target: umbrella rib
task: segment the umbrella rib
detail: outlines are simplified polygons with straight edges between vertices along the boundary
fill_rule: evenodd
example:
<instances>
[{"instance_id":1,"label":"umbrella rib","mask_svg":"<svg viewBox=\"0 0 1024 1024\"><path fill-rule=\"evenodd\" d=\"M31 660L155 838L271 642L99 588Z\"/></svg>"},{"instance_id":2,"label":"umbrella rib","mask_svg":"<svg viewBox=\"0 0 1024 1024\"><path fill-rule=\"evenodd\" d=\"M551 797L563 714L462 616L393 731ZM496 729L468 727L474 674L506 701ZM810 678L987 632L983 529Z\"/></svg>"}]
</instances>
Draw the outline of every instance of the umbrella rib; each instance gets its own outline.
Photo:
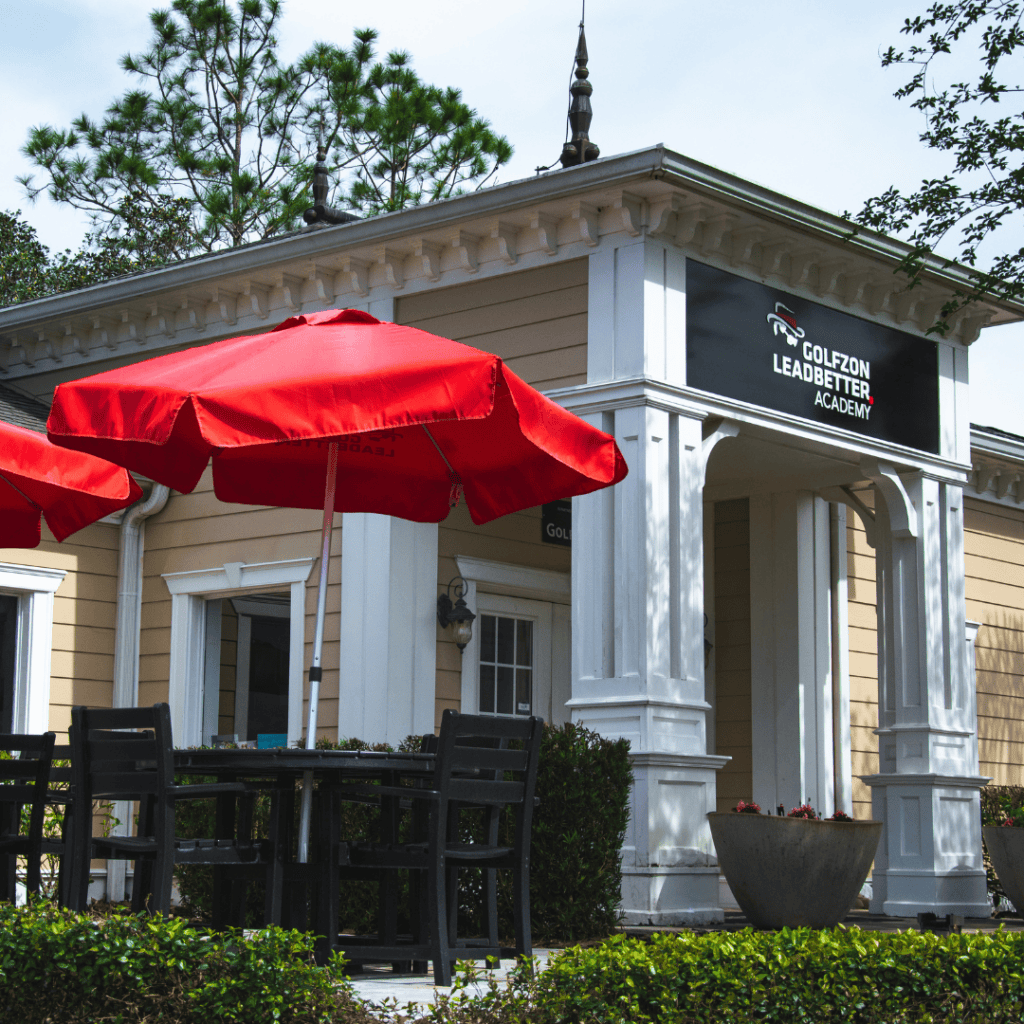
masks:
<instances>
[{"instance_id":1,"label":"umbrella rib","mask_svg":"<svg viewBox=\"0 0 1024 1024\"><path fill-rule=\"evenodd\" d=\"M460 475L452 466L442 449L425 424L420 424L422 428L435 447L448 469L451 482L451 490L449 500L450 507L453 508L458 504L459 496L464 493L463 483Z\"/></svg>"},{"instance_id":2,"label":"umbrella rib","mask_svg":"<svg viewBox=\"0 0 1024 1024\"><path fill-rule=\"evenodd\" d=\"M42 506L39 505L12 482L4 473L0 472L0 479L9 486L19 495L35 509L41 512L43 511Z\"/></svg>"}]
</instances>

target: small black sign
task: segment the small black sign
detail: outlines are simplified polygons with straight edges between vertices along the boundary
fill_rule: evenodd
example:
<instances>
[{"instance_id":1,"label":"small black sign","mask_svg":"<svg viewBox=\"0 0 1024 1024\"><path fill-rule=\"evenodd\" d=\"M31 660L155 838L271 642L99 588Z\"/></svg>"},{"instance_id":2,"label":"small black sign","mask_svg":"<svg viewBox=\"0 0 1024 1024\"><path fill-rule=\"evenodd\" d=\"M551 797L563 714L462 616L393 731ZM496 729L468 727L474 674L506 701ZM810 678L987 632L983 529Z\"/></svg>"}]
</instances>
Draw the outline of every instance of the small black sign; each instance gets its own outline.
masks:
<instances>
[{"instance_id":1,"label":"small black sign","mask_svg":"<svg viewBox=\"0 0 1024 1024\"><path fill-rule=\"evenodd\" d=\"M687 384L692 387L928 452L939 452L938 353L935 343L687 259Z\"/></svg>"},{"instance_id":2,"label":"small black sign","mask_svg":"<svg viewBox=\"0 0 1024 1024\"><path fill-rule=\"evenodd\" d=\"M571 499L562 499L542 505L542 541L548 543L571 547L572 505Z\"/></svg>"}]
</instances>

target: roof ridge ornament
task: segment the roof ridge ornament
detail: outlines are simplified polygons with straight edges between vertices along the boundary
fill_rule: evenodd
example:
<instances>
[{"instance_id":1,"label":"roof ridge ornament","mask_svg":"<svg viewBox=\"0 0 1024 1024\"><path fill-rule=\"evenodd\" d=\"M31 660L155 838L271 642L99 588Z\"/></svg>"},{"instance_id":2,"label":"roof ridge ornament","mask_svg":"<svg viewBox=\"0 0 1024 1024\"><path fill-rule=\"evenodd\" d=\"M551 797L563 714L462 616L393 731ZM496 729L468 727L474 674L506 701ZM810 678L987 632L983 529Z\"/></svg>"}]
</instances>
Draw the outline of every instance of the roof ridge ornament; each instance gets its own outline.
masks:
<instances>
[{"instance_id":1,"label":"roof ridge ornament","mask_svg":"<svg viewBox=\"0 0 1024 1024\"><path fill-rule=\"evenodd\" d=\"M597 159L600 154L599 148L590 141L588 134L593 114L590 98L593 91L592 85L589 81L588 56L583 20L581 18L578 43L575 56L575 80L570 87L571 99L568 117L572 137L564 144L560 160L564 169Z\"/></svg>"},{"instance_id":2,"label":"roof ridge ornament","mask_svg":"<svg viewBox=\"0 0 1024 1024\"><path fill-rule=\"evenodd\" d=\"M312 188L314 205L303 212L303 219L307 224L312 225L320 223L335 224L347 223L361 219L356 214L326 205L329 188L328 169L326 163L326 150L319 145L314 170Z\"/></svg>"}]
</instances>

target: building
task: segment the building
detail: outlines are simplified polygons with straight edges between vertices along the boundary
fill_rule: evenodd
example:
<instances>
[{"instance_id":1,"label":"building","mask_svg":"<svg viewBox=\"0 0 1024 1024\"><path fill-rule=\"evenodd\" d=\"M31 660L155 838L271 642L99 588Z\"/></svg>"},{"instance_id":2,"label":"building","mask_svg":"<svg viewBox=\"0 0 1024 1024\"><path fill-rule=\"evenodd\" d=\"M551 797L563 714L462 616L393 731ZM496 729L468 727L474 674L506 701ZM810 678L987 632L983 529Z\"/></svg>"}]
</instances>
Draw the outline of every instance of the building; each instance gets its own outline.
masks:
<instances>
[{"instance_id":1,"label":"building","mask_svg":"<svg viewBox=\"0 0 1024 1024\"><path fill-rule=\"evenodd\" d=\"M907 291L892 271L905 247L868 231L850 239L843 221L657 146L373 219L309 229L0 311L0 415L17 403L39 417L57 383L155 355L268 329L297 312L350 306L499 353L519 376L616 437L631 471L617 487L572 500L571 527L563 509L534 509L476 528L459 507L439 527L352 513L335 519L320 715L326 733L393 741L434 728L443 708L540 714L631 739L636 783L624 859L623 908L631 922L696 923L721 918L719 880L705 814L751 798L769 808L809 801L826 814L838 806L887 823L873 871L873 908L888 913L987 914L977 794L986 781L1022 782L1024 694L1024 439L971 425L968 356L983 327L1021 319L1024 306L992 301L970 309L945 339L925 334L962 273L932 266L923 285ZM0 553L0 613L6 626L4 674L18 728L65 730L72 703L127 705L169 699L179 744L256 731L301 736L319 533L318 513L220 504L207 476L189 496L154 487L142 506L57 544ZM436 620L436 598L459 575L478 620L463 654ZM495 648L493 637L518 637L519 659ZM512 697L512 670L519 676L527 701Z\"/></svg>"}]
</instances>

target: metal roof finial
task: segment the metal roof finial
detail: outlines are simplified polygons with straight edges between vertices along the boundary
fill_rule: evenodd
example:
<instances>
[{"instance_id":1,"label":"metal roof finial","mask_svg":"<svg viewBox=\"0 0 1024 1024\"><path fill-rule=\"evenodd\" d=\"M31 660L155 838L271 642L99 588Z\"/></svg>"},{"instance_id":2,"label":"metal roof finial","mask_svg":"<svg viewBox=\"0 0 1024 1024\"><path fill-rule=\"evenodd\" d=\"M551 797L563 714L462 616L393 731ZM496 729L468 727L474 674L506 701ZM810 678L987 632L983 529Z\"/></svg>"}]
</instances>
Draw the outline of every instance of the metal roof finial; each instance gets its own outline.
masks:
<instances>
[{"instance_id":1,"label":"metal roof finial","mask_svg":"<svg viewBox=\"0 0 1024 1024\"><path fill-rule=\"evenodd\" d=\"M314 205L303 212L303 220L311 226L318 223L339 224L359 220L358 215L326 205L329 189L328 168L326 163L327 151L319 140L312 187Z\"/></svg>"},{"instance_id":2,"label":"metal roof finial","mask_svg":"<svg viewBox=\"0 0 1024 1024\"><path fill-rule=\"evenodd\" d=\"M588 134L593 114L590 98L594 89L589 81L588 57L583 20L581 18L579 37L575 57L575 79L569 89L572 96L568 116L571 138L564 144L560 161L564 168L574 166L597 159L600 153L599 148L590 141Z\"/></svg>"}]
</instances>

